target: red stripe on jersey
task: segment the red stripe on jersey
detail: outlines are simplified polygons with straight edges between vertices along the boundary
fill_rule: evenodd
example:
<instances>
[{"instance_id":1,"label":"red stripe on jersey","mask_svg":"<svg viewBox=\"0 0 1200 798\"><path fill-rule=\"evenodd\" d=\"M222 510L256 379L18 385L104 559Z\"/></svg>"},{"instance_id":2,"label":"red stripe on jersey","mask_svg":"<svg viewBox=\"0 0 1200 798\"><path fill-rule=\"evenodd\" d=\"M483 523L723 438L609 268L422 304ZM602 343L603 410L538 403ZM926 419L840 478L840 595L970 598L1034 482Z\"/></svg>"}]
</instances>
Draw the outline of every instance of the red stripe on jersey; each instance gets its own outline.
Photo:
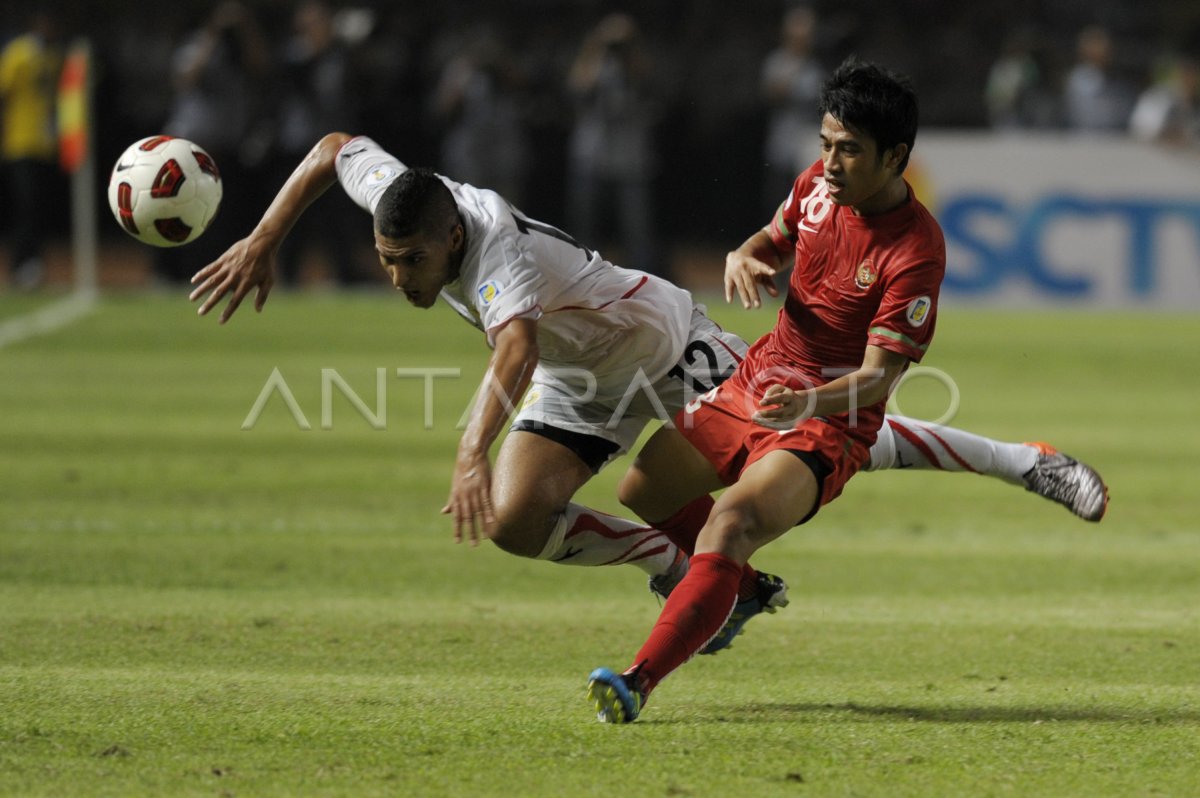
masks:
<instances>
[{"instance_id":1,"label":"red stripe on jersey","mask_svg":"<svg viewBox=\"0 0 1200 798\"><path fill-rule=\"evenodd\" d=\"M630 298L640 290L648 281L649 277L644 275L638 284L617 299L611 300L596 307L578 306L565 306L546 312L548 313L575 310L586 310L599 311L618 301Z\"/></svg>"},{"instance_id":2,"label":"red stripe on jersey","mask_svg":"<svg viewBox=\"0 0 1200 798\"><path fill-rule=\"evenodd\" d=\"M644 275L637 285L621 297L621 299L627 299L631 297L646 284L649 278Z\"/></svg>"},{"instance_id":3,"label":"red stripe on jersey","mask_svg":"<svg viewBox=\"0 0 1200 798\"><path fill-rule=\"evenodd\" d=\"M710 336L710 338L726 350L734 358L735 362L740 363L742 362L743 357L730 347L723 341L715 336Z\"/></svg>"}]
</instances>

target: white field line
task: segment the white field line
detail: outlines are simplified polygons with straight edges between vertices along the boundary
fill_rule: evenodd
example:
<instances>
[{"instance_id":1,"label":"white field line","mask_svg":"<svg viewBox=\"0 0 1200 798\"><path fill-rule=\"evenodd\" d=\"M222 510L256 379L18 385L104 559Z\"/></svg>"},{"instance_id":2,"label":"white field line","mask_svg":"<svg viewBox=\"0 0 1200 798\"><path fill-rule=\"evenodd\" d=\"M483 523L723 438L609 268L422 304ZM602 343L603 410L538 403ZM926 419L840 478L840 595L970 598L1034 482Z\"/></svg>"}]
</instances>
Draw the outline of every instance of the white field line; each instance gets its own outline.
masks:
<instances>
[{"instance_id":1,"label":"white field line","mask_svg":"<svg viewBox=\"0 0 1200 798\"><path fill-rule=\"evenodd\" d=\"M0 322L0 348L55 331L70 324L91 312L97 304L97 295L93 292L82 291L74 294L40 309L15 318Z\"/></svg>"}]
</instances>

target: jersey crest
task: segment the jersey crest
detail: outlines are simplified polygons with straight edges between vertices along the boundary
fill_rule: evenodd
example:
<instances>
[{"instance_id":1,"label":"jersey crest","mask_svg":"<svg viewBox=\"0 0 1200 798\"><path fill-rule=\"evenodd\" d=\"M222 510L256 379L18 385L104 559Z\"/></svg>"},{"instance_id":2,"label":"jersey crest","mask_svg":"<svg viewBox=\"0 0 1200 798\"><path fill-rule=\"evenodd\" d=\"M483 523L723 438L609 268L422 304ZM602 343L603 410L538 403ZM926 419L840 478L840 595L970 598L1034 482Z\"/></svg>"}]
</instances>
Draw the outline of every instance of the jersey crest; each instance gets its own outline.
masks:
<instances>
[{"instance_id":1,"label":"jersey crest","mask_svg":"<svg viewBox=\"0 0 1200 798\"><path fill-rule=\"evenodd\" d=\"M878 280L878 272L872 260L868 258L861 262L855 272L855 283L858 288L864 290L868 289Z\"/></svg>"}]
</instances>

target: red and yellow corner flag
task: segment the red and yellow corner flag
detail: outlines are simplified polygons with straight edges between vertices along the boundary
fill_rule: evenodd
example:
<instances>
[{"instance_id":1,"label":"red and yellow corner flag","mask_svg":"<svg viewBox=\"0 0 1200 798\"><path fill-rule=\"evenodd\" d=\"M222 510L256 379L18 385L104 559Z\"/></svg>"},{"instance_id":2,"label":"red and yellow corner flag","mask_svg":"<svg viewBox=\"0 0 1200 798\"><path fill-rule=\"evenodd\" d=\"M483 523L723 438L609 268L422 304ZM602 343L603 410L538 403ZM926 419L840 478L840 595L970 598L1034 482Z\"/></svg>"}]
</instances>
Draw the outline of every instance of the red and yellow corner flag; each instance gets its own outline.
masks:
<instances>
[{"instance_id":1,"label":"red and yellow corner flag","mask_svg":"<svg viewBox=\"0 0 1200 798\"><path fill-rule=\"evenodd\" d=\"M58 89L57 116L59 134L60 162L64 170L71 173L77 172L87 157L89 134L88 84L90 69L90 47L85 39L73 44L64 61Z\"/></svg>"}]
</instances>

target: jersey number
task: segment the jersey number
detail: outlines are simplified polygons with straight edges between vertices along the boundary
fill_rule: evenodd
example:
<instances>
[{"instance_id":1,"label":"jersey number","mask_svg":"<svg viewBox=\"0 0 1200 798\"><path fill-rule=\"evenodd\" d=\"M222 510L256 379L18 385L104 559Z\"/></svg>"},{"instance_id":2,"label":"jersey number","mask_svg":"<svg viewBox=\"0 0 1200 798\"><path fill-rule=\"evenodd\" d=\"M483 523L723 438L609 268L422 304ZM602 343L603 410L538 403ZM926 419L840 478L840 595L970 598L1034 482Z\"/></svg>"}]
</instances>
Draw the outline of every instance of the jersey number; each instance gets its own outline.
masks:
<instances>
[{"instance_id":1,"label":"jersey number","mask_svg":"<svg viewBox=\"0 0 1200 798\"><path fill-rule=\"evenodd\" d=\"M537 232L559 240L583 251L587 259L591 259L593 253L570 236L562 231L552 226L524 218L514 212L513 216L516 226L521 233L526 234Z\"/></svg>"},{"instance_id":2,"label":"jersey number","mask_svg":"<svg viewBox=\"0 0 1200 798\"><path fill-rule=\"evenodd\" d=\"M695 367L698 353L702 353L708 365L707 373L713 378L713 384L709 385L697 379L694 375L690 374L678 363L667 372L668 376L674 377L682 381L690 381L693 389L700 393L705 393L724 382L735 371L732 367L723 372L719 371L720 365L716 353L709 345L701 341L693 341L686 348L684 354L688 364Z\"/></svg>"}]
</instances>

